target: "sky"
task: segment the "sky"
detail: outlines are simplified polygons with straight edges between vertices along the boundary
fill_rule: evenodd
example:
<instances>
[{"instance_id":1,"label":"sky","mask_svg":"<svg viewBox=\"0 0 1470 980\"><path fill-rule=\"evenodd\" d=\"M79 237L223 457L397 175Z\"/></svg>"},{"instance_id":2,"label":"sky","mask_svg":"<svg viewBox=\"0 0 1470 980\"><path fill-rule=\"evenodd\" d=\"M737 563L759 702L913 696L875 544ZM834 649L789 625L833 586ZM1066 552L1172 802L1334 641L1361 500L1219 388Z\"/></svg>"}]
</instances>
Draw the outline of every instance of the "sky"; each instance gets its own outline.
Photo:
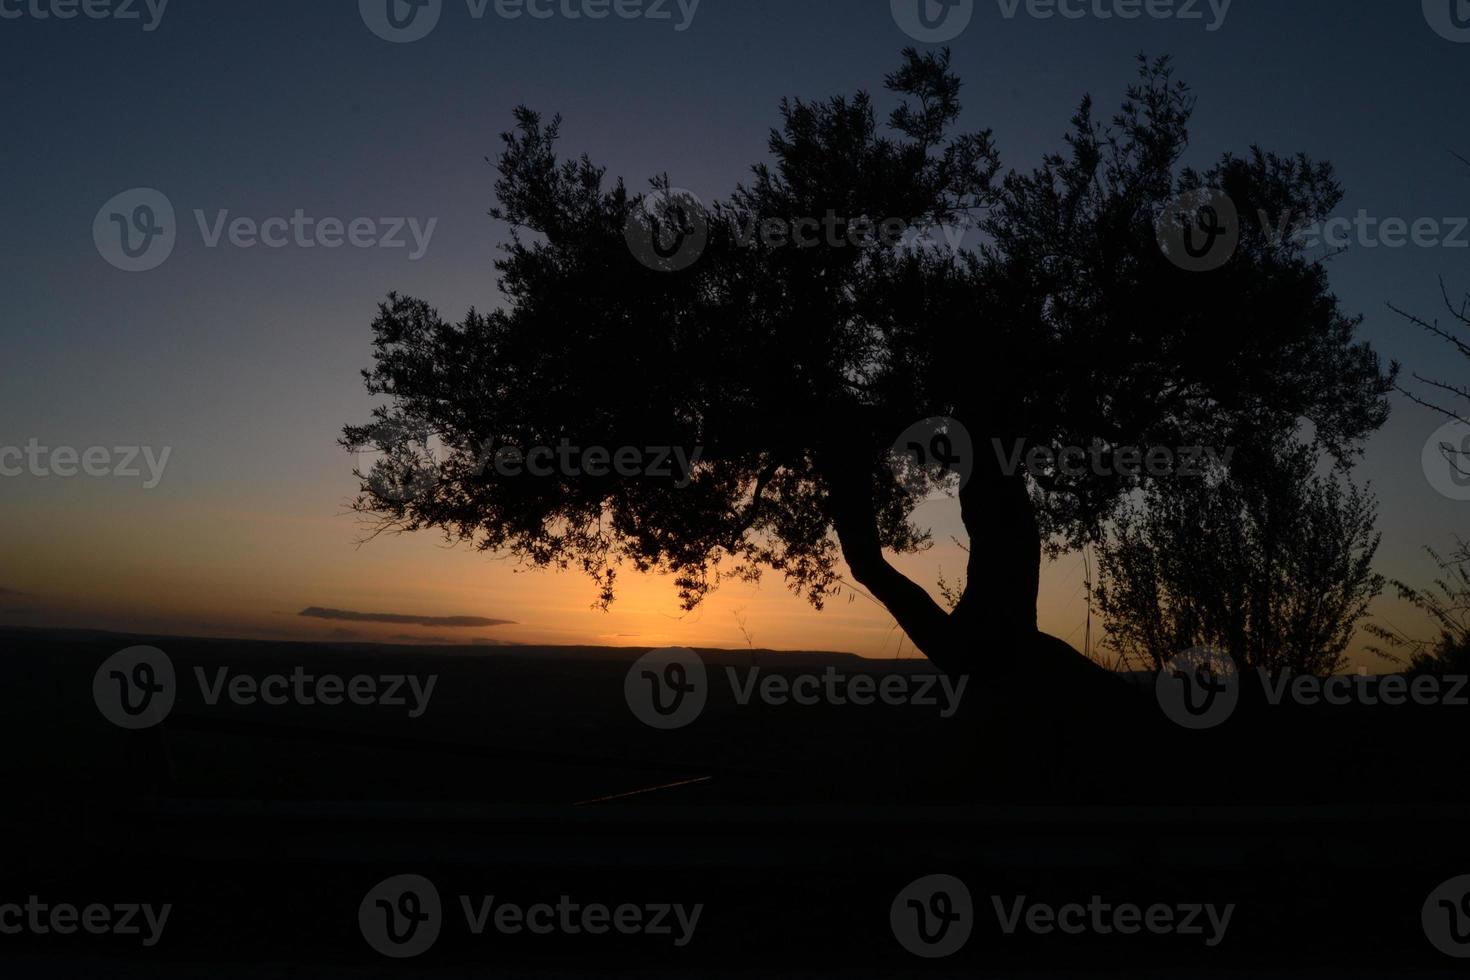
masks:
<instances>
[{"instance_id":1,"label":"sky","mask_svg":"<svg viewBox=\"0 0 1470 980\"><path fill-rule=\"evenodd\" d=\"M376 304L392 289L428 300L450 319L501 303L492 266L507 229L493 219L493 156L518 104L564 116L562 153L585 153L636 188L659 172L708 201L727 195L760 159L782 96L816 99L880 85L912 38L887 0L620 0L625 16L589 17L598 0L542 0L535 18L515 3L444 0L432 32L409 43L384 40L378 0L88 0L89 17L68 0L0 0L0 139L4 306L0 311L0 447L146 447L127 476L0 476L0 624L279 638L839 649L873 657L915 656L888 615L866 596L846 593L818 614L771 576L758 586L728 583L698 612L681 613L669 580L630 574L611 612L594 610L595 588L579 574L523 571L510 560L451 547L431 533L371 539L349 510L353 460L335 445L343 423L364 421L373 403L361 385ZM1439 316L1441 287L1470 290L1470 165L1470 124L1463 110L1470 63L1470 30L1457 30L1449 1L1344 4L1337 0L1156 3L1150 10L1201 15L1120 17L1129 0L1072 0L1069 16L1038 17L1054 4L972 0L969 24L948 42L965 87L963 129L992 128L1006 167L1027 170L1056 147L1082 94L1110 111L1134 76L1136 54L1169 55L1198 98L1188 162L1200 165L1255 144L1332 161L1348 195L1336 214L1437 221L1432 244L1358 240L1330 264L1333 287L1381 354L1423 374L1465 384L1470 364L1390 311L1387 304ZM1423 471L1423 447L1444 420L1396 395L1392 420L1370 441L1358 473L1381 497L1379 571L1419 583L1434 573L1424 546L1445 549L1470 528L1466 502L1437 491ZM175 211L173 250L153 269L125 272L126 258L99 248L94 223L160 199ZM404 247L243 247L229 229L241 217L259 225L300 214ZM1081 554L1047 567L1038 607L1042 627L1081 646L1087 620ZM935 499L919 511L940 543L899 566L928 585L963 568L954 502ZM1387 598L1374 607L1382 622L1415 629L1413 612ZM497 621L492 625L442 625L445 616ZM1356 663L1383 666L1355 645Z\"/></svg>"}]
</instances>

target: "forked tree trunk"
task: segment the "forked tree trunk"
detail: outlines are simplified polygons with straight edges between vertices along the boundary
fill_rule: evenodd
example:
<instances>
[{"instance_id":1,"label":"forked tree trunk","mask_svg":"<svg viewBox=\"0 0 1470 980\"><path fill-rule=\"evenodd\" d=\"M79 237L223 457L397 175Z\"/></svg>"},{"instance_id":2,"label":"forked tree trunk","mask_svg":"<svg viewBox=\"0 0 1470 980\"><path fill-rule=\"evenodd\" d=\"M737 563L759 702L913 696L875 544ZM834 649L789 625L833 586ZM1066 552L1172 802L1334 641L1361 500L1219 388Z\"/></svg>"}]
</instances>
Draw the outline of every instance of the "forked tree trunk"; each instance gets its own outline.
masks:
<instances>
[{"instance_id":1,"label":"forked tree trunk","mask_svg":"<svg viewBox=\"0 0 1470 980\"><path fill-rule=\"evenodd\" d=\"M936 602L925 589L899 572L882 553L869 474L854 467L829 480L834 525L844 557L855 579L886 607L917 648L941 670L954 676L976 674L991 680L1005 679L1095 690L1105 680L1109 689L1117 685L1110 674L1057 638L1038 632L1036 612L1042 545L1033 506L1023 476L1003 474L993 460L987 467L982 460L960 494L962 519L971 541L965 592L952 614Z\"/></svg>"}]
</instances>

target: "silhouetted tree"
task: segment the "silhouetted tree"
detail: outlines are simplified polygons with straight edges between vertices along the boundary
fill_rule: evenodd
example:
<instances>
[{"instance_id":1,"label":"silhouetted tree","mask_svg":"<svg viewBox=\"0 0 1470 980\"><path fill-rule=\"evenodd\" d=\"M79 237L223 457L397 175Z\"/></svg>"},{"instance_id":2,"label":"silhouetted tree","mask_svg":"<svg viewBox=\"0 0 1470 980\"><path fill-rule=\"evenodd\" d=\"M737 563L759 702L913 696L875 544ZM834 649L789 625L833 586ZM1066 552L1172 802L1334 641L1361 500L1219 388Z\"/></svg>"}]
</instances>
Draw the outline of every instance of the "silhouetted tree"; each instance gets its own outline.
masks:
<instances>
[{"instance_id":1,"label":"silhouetted tree","mask_svg":"<svg viewBox=\"0 0 1470 980\"><path fill-rule=\"evenodd\" d=\"M516 233L498 267L505 308L448 322L425 301L394 295L378 311L369 391L387 398L371 424L346 428L344 443L385 452L383 472L365 475L358 507L392 529L434 528L486 550L507 551L539 566L579 566L600 581L602 602L612 600L617 566L672 572L684 605L694 607L724 575L751 577L772 568L817 608L840 587L840 565L889 610L919 649L949 673L1091 666L1067 645L1037 632L1036 597L1043 546L1065 549L1092 538L1137 476L1018 471L1002 464L1012 447L1233 445L1239 432L1289 432L1310 419L1320 447L1341 458L1385 419L1390 382L1329 289L1324 271L1266 230L1245 226L1232 260L1210 274L1186 272L1162 254L1155 223L1180 192L1219 187L1246 213L1325 215L1341 195L1327 167L1253 150L1245 159L1227 155L1206 172L1180 168L1193 101L1164 61L1145 63L1112 125L1100 124L1084 98L1060 153L1002 179L991 133L957 134L960 83L944 54L908 52L886 85L898 102L883 131L868 93L821 102L783 101L766 163L727 200L705 210L676 195L633 196L588 159L558 159L557 125L522 107L498 161L495 211ZM951 417L968 429L979 452L958 497L971 548L963 595L951 612L891 564L886 554L923 548L928 537L909 520L919 495L890 468L890 444L917 419ZM647 474L503 479L482 464L500 446L556 445L564 437L581 446L672 445L704 449L686 488ZM930 249L857 230L891 218L924 227L970 217L987 239L980 250ZM697 261L639 262L624 239L630 227L671 223L707 241ZM835 216L846 247L800 247L742 230L772 219L792 225ZM447 456L407 495L400 476L421 469L424 436L443 438Z\"/></svg>"},{"instance_id":2,"label":"silhouetted tree","mask_svg":"<svg viewBox=\"0 0 1470 980\"><path fill-rule=\"evenodd\" d=\"M1448 557L1443 557L1432 548L1425 548L1442 572L1430 589L1415 589L1398 580L1393 583L1402 598L1427 615L1436 634L1432 640L1417 638L1395 628L1372 623L1369 630L1388 644L1388 648L1376 648L1375 652L1395 660L1404 659L1394 651L1406 651L1408 668L1412 671L1430 673L1470 673L1470 546L1458 538L1456 548Z\"/></svg>"},{"instance_id":3,"label":"silhouetted tree","mask_svg":"<svg viewBox=\"0 0 1470 980\"><path fill-rule=\"evenodd\" d=\"M1456 549L1444 558L1432 548L1425 548L1441 572L1430 589L1416 589L1397 580L1393 583L1400 597L1427 615L1436 634L1432 640L1417 638L1390 626L1372 624L1367 628L1387 644L1387 648L1375 648L1375 652L1394 660L1404 660L1398 651L1407 654L1407 664L1411 671L1440 674L1447 673L1470 674L1470 544L1458 539Z\"/></svg>"},{"instance_id":4,"label":"silhouetted tree","mask_svg":"<svg viewBox=\"0 0 1470 980\"><path fill-rule=\"evenodd\" d=\"M1461 298L1458 307L1441 281L1441 291L1445 308L1452 321L1448 327L1436 320L1427 320L1391 305L1396 313L1443 341L1462 356L1470 358L1470 295ZM1441 415L1470 427L1470 386L1426 378L1416 372L1413 376L1415 380L1435 391L1439 400L1432 400L1399 385L1399 391L1419 405L1426 407ZM1446 444L1439 446L1449 466L1466 479L1470 479L1470 445L1457 446Z\"/></svg>"},{"instance_id":5,"label":"silhouetted tree","mask_svg":"<svg viewBox=\"0 0 1470 980\"><path fill-rule=\"evenodd\" d=\"M1432 548L1425 548L1441 571L1430 589L1418 589L1396 579L1393 583L1400 596L1428 616L1437 635L1431 640L1417 639L1395 628L1376 624L1369 628L1389 645L1376 651L1393 659L1400 659L1393 651L1407 651L1410 670L1434 673L1470 673L1470 545L1457 537L1455 550L1446 558ZM1394 306L1393 310L1449 345L1462 356L1470 356L1470 294L1456 304L1441 281L1441 294L1452 323L1447 328L1437 320L1427 320ZM1400 386L1400 391L1415 402L1470 428L1470 386L1429 379L1415 372L1414 379L1436 391L1437 402ZM1470 445L1442 444L1439 448L1449 466L1470 480Z\"/></svg>"},{"instance_id":6,"label":"silhouetted tree","mask_svg":"<svg viewBox=\"0 0 1470 980\"><path fill-rule=\"evenodd\" d=\"M1241 668L1324 676L1346 667L1345 651L1369 605L1386 583L1371 567L1380 538L1373 530L1376 502L1341 472L1318 476L1315 455L1307 446L1292 445L1256 458L1237 456L1231 465L1201 479L1181 479L1153 484L1141 504L1125 510L1097 550L1100 577L1092 597L1104 618L1108 644L1136 667L1158 671L1169 658L1198 645L1227 651Z\"/></svg>"}]
</instances>

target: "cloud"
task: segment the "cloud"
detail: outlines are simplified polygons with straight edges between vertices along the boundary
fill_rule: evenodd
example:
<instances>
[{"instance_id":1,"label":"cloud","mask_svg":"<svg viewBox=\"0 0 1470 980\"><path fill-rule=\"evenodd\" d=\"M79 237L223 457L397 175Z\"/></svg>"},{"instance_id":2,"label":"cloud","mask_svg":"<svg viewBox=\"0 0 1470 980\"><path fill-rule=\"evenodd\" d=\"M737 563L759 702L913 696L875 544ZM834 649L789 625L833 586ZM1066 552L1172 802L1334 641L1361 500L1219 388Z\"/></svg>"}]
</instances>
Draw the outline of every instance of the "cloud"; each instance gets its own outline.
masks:
<instances>
[{"instance_id":1,"label":"cloud","mask_svg":"<svg viewBox=\"0 0 1470 980\"><path fill-rule=\"evenodd\" d=\"M30 594L19 590L2 587L0 587L0 597L35 598Z\"/></svg>"},{"instance_id":2,"label":"cloud","mask_svg":"<svg viewBox=\"0 0 1470 980\"><path fill-rule=\"evenodd\" d=\"M507 625L515 625L514 621L467 616L437 617L408 615L391 613L370 613L315 607L309 607L297 615L307 617L331 620L402 625L415 625L436 628L477 628Z\"/></svg>"}]
</instances>

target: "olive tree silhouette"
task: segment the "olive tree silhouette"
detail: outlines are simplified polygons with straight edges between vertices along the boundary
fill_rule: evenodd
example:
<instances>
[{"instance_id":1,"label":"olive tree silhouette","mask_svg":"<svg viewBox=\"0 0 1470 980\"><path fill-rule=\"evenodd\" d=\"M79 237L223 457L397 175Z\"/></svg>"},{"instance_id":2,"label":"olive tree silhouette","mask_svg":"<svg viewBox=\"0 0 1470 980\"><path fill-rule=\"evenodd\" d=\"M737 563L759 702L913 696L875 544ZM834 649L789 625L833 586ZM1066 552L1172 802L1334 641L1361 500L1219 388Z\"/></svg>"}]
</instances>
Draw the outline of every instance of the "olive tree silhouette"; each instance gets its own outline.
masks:
<instances>
[{"instance_id":1,"label":"olive tree silhouette","mask_svg":"<svg viewBox=\"0 0 1470 980\"><path fill-rule=\"evenodd\" d=\"M1179 194L1217 187L1244 213L1325 215L1341 196L1328 167L1260 152L1222 158L1204 173L1181 167L1193 99L1164 60L1145 62L1112 124L1099 123L1084 98L1059 151L1030 172L1002 172L991 132L957 133L960 86L947 53L908 52L885 84L896 104L883 128L871 95L783 101L766 162L726 200L707 208L658 177L649 195L632 195L587 158L558 158L558 122L521 107L499 157L495 215L514 232L498 267L504 307L449 322L425 301L391 294L373 322L375 365L364 374L369 391L386 399L369 424L345 428L344 445L381 451L384 460L363 475L357 508L387 530L437 529L452 539L544 566L582 568L599 582L601 603L612 601L619 566L670 573L688 609L725 578L775 570L816 608L841 588L842 568L891 613L919 650L946 672L1074 672L1079 681L1098 669L1064 642L1037 632L1036 601L1042 554L1087 542L1140 479L1106 464L1084 473L1008 465L1017 447L1101 447L1104 461L1127 446L1232 445L1239 432L1283 433L1310 419L1320 447L1342 457L1385 419L1390 380L1330 291L1324 272L1289 242L1245 226L1231 260L1208 274L1180 269L1159 246L1158 221ZM977 447L957 499L970 545L964 592L951 611L892 565L888 555L926 547L929 538L910 518L922 491L894 470L891 448L900 432L927 418L950 418ZM507 477L486 462L508 447L559 446L564 439L582 447L679 446L702 449L686 481L642 472ZM873 232L894 220L916 228L971 221L983 246L944 250ZM653 258L628 244L653 235ZM431 460L422 442L437 437L444 449Z\"/></svg>"},{"instance_id":2,"label":"olive tree silhouette","mask_svg":"<svg viewBox=\"0 0 1470 980\"><path fill-rule=\"evenodd\" d=\"M1370 603L1386 583L1371 567L1381 537L1374 530L1376 500L1342 473L1316 474L1317 457L1306 445L1290 444L1261 454L1236 456L1231 465L1201 479L1162 481L1150 487L1142 503L1123 512L1097 549L1099 574L1092 598L1104 618L1107 643L1135 667L1157 671L1174 655L1200 645L1226 651L1240 668L1266 670L1272 677L1285 673L1326 676L1346 667L1345 651Z\"/></svg>"}]
</instances>

